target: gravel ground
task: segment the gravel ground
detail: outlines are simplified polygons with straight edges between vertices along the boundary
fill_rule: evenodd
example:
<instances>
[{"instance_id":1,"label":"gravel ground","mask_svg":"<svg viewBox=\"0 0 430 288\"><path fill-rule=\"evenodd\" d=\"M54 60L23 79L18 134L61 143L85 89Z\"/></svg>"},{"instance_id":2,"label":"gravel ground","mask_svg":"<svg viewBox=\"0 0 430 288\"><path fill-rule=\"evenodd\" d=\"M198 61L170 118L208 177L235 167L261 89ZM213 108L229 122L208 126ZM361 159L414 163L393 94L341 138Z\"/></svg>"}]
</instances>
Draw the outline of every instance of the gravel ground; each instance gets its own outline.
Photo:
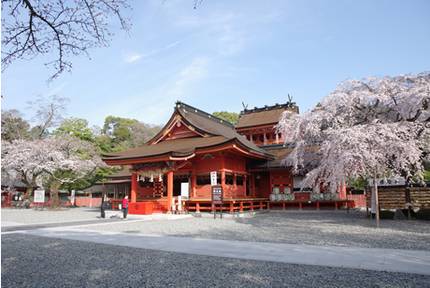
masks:
<instances>
[{"instance_id":1,"label":"gravel ground","mask_svg":"<svg viewBox=\"0 0 430 288\"><path fill-rule=\"evenodd\" d=\"M2 287L56 287L61 286L96 287L163 287L168 286L191 287L280 287L284 286L295 287L430 287L430 276L340 268L279 263L204 256L148 250L18 234L3 234L1 238L2 264ZM79 227L84 229L185 237L314 245L346 246L416 250L430 250L430 222L421 220L407 221L381 220L381 228L376 229L376 221L366 218L365 212L327 211L290 211L259 214L253 217L215 219L211 217L191 218L178 220L120 221L116 224ZM100 216L99 208L73 208L67 211L1 210L2 221L22 223L35 223L95 219Z\"/></svg>"},{"instance_id":2,"label":"gravel ground","mask_svg":"<svg viewBox=\"0 0 430 288\"><path fill-rule=\"evenodd\" d=\"M364 248L380 248L414 250L430 250L430 222L421 220L406 221L381 220L379 229L376 228L376 220L367 218L365 212L354 212L338 211L334 213L320 212L275 212L257 215L253 217L222 219L209 217L201 218L192 218L170 221L161 220L134 222L121 222L117 224L82 227L83 229L134 233L149 235L174 236L211 239L246 241L314 245L359 247Z\"/></svg>"},{"instance_id":3,"label":"gravel ground","mask_svg":"<svg viewBox=\"0 0 430 288\"><path fill-rule=\"evenodd\" d=\"M204 256L157 251L91 243L19 234L8 234L1 237L1 287L430 287L430 276L351 269L300 265Z\"/></svg>"},{"instance_id":4,"label":"gravel ground","mask_svg":"<svg viewBox=\"0 0 430 288\"><path fill-rule=\"evenodd\" d=\"M370 220L364 211L353 210L348 213L344 211L294 211L290 210L259 214L252 217L215 219L211 217L197 217L177 220L129 221L131 222L118 221L118 224L86 226L80 228L92 230L133 233L149 235L173 236L212 239L246 241L331 246L345 246L367 248L380 248L414 250L430 250L430 221L418 220L404 221L386 220L380 220L380 228L376 229L376 220ZM36 211L29 209L1 209L2 221L25 223L37 223L63 221L95 219L100 217L100 208L73 208L68 210L56 211Z\"/></svg>"},{"instance_id":5,"label":"gravel ground","mask_svg":"<svg viewBox=\"0 0 430 288\"><path fill-rule=\"evenodd\" d=\"M1 221L13 222L18 223L29 224L34 223L57 222L63 221L84 220L93 220L100 216L100 208L62 208L58 211L50 211L45 207L43 211L37 210L36 212L34 208L26 209L19 209L1 208Z\"/></svg>"}]
</instances>

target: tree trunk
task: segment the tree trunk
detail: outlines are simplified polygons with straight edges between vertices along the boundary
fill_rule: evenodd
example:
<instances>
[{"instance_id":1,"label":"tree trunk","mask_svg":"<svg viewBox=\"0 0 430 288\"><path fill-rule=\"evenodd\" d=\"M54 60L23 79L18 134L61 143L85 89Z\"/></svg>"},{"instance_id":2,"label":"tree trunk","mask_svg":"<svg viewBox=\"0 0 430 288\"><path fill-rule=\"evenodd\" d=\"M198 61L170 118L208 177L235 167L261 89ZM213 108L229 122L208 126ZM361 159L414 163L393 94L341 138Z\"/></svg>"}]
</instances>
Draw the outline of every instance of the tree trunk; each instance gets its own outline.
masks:
<instances>
[{"instance_id":1,"label":"tree trunk","mask_svg":"<svg viewBox=\"0 0 430 288\"><path fill-rule=\"evenodd\" d=\"M380 222L379 207L379 198L378 193L377 178L377 174L376 167L374 167L374 176L375 194L375 200L376 212L376 216L377 228L381 227L380 226Z\"/></svg>"},{"instance_id":2,"label":"tree trunk","mask_svg":"<svg viewBox=\"0 0 430 288\"><path fill-rule=\"evenodd\" d=\"M36 182L36 178L37 178L39 174L33 174L32 180L30 183L27 179L27 176L25 172L23 170L22 173L22 181L27 187L27 189L24 196L24 207L28 209L29 208L30 208L31 199L31 195L34 189L34 186Z\"/></svg>"},{"instance_id":3,"label":"tree trunk","mask_svg":"<svg viewBox=\"0 0 430 288\"><path fill-rule=\"evenodd\" d=\"M59 200L58 189L61 185L61 181L53 181L50 187L51 196L51 200L52 204L50 210L59 210L60 205L59 204Z\"/></svg>"},{"instance_id":4,"label":"tree trunk","mask_svg":"<svg viewBox=\"0 0 430 288\"><path fill-rule=\"evenodd\" d=\"M24 196L24 207L28 209L29 208L30 208L31 199L31 195L33 191L33 185L29 186L30 185L27 185L27 189Z\"/></svg>"}]
</instances>

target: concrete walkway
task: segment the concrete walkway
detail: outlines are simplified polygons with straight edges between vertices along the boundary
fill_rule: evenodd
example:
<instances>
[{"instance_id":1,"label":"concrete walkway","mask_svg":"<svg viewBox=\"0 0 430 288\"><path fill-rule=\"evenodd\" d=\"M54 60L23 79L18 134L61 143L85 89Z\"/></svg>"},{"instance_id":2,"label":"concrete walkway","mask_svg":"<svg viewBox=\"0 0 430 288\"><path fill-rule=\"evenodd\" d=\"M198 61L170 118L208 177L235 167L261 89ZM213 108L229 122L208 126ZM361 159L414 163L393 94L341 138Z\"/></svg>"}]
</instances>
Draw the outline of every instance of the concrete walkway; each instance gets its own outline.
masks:
<instances>
[{"instance_id":1,"label":"concrete walkway","mask_svg":"<svg viewBox=\"0 0 430 288\"><path fill-rule=\"evenodd\" d=\"M254 242L217 240L176 237L151 236L128 233L93 231L67 227L48 228L16 231L15 233L21 233L40 236L66 239L138 248L221 257L234 258L261 261L267 261L296 264L315 265L335 267L342 267L371 270L408 273L430 275L430 251L421 251L390 249L364 248L329 246L319 246Z\"/></svg>"}]
</instances>

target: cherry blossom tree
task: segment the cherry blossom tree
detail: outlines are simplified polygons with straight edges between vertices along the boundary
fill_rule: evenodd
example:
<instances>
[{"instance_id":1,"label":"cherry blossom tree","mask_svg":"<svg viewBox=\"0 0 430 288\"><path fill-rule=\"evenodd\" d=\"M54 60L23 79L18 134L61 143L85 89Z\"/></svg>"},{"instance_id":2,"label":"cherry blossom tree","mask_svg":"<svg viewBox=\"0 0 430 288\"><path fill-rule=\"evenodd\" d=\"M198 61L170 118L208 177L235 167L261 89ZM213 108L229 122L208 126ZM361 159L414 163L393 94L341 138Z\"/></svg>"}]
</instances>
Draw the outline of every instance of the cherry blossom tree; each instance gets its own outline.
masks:
<instances>
[{"instance_id":1,"label":"cherry blossom tree","mask_svg":"<svg viewBox=\"0 0 430 288\"><path fill-rule=\"evenodd\" d=\"M53 1L45 0L2 0L2 72L17 59L26 59L30 60L40 55L48 55L54 52L57 56L54 60L45 64L53 67L56 72L48 79L49 83L65 71L71 72L72 63L66 59L70 56L88 56L88 49L95 47L107 47L114 33L110 31L112 20L116 18L119 22L122 29L128 32L131 27L129 19L123 16L122 12L130 7L125 0L78 0L74 1L60 0Z\"/></svg>"},{"instance_id":2,"label":"cherry blossom tree","mask_svg":"<svg viewBox=\"0 0 430 288\"><path fill-rule=\"evenodd\" d=\"M8 179L16 181L22 181L27 187L27 188L24 198L24 204L28 209L30 202L30 198L35 185L40 179L44 171L48 158L50 148L45 144L46 140L38 139L40 140L31 141L22 139L18 139L11 142L2 140L1 142L2 148L1 154L2 156L1 162L2 166L2 179Z\"/></svg>"},{"instance_id":3,"label":"cherry blossom tree","mask_svg":"<svg viewBox=\"0 0 430 288\"><path fill-rule=\"evenodd\" d=\"M301 187L311 187L322 184L336 187L343 181L360 177L367 179L390 175L395 176L402 176L409 180L414 176L423 180L423 161L429 161L430 141L430 72L424 72L416 75L402 75L382 78L368 77L361 80L349 79L340 83L335 91L321 100L317 107L312 107L302 115L286 112L282 115L277 128L294 149L283 161L284 165L291 166L294 174L306 174ZM377 208L377 224L379 228L379 213Z\"/></svg>"},{"instance_id":4,"label":"cherry blossom tree","mask_svg":"<svg viewBox=\"0 0 430 288\"><path fill-rule=\"evenodd\" d=\"M91 177L96 168L104 165L97 153L98 152L90 142L80 140L80 139L66 135L60 138L48 138L31 141L21 139L10 142L2 140L2 177L6 177L12 180L21 181L27 185L27 190L25 194L25 205L29 208L31 194L37 182L39 186L43 182L48 183L51 192L52 200L51 210L55 210L59 208L58 188L65 183L71 183L80 179Z\"/></svg>"},{"instance_id":5,"label":"cherry blossom tree","mask_svg":"<svg viewBox=\"0 0 430 288\"><path fill-rule=\"evenodd\" d=\"M59 138L48 138L44 141L51 149L48 162L43 169L45 173L49 175L48 179L51 195L52 204L50 210L57 210L59 206L58 188L65 183L71 183L81 179L91 177L96 169L104 165L100 158L96 149L90 142L66 135Z\"/></svg>"}]
</instances>

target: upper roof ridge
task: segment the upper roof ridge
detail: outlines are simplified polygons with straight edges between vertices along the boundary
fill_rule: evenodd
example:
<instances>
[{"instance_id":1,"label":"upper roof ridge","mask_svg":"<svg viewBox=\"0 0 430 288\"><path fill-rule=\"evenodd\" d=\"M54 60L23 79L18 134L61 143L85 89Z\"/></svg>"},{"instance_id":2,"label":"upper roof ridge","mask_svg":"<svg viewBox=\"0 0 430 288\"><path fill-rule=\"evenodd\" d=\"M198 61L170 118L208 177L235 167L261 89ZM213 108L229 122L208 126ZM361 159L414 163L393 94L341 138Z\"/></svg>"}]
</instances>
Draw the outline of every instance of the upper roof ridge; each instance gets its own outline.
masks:
<instances>
[{"instance_id":1,"label":"upper roof ridge","mask_svg":"<svg viewBox=\"0 0 430 288\"><path fill-rule=\"evenodd\" d=\"M185 113L191 112L204 117L212 120L216 122L224 125L233 129L236 127L231 123L227 121L213 115L202 110L196 108L178 100L175 104L176 104L176 109L180 109Z\"/></svg>"},{"instance_id":2,"label":"upper roof ridge","mask_svg":"<svg viewBox=\"0 0 430 288\"><path fill-rule=\"evenodd\" d=\"M275 109L282 109L289 108L294 109L296 106L296 104L297 103L288 101L284 104L274 103L276 104L272 106L264 105L264 107L259 108L255 106L254 107L253 109L248 109L246 108L240 112L241 115L246 114L258 112L267 111Z\"/></svg>"}]
</instances>

